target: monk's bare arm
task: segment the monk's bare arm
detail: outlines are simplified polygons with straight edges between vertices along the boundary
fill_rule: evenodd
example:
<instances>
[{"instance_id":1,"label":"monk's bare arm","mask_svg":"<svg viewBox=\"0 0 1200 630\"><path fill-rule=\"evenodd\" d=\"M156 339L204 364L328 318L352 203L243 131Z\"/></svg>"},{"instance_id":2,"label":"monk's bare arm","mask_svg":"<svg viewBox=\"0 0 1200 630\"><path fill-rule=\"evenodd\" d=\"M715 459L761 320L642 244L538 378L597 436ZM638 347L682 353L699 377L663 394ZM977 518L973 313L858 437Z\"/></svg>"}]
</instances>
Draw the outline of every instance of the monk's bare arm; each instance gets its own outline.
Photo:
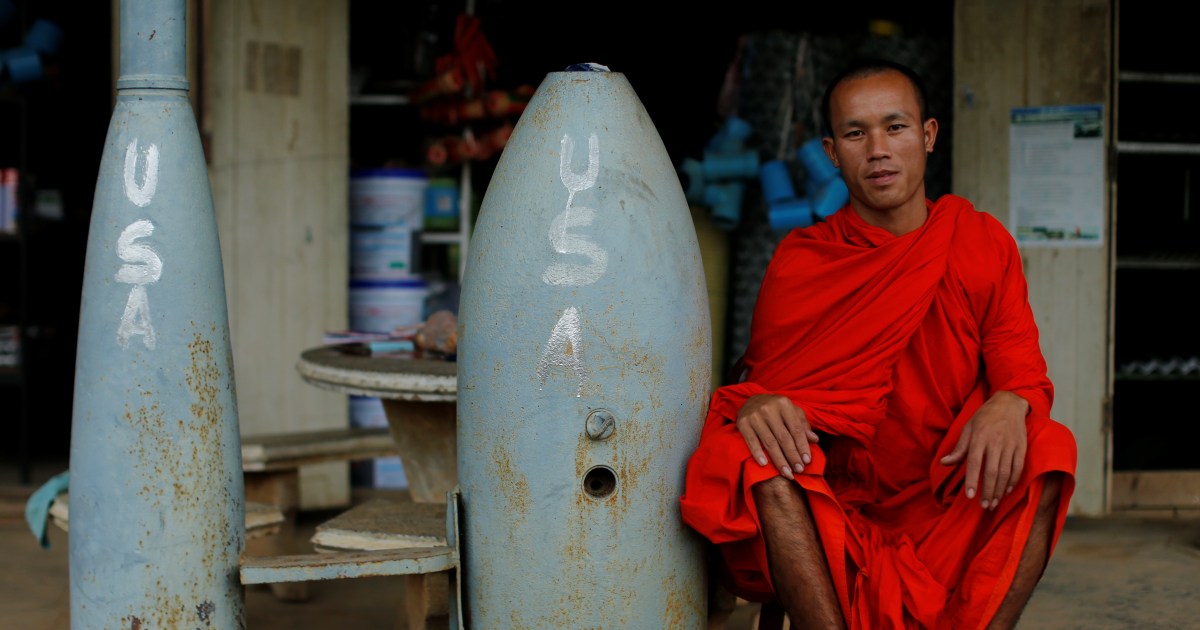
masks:
<instances>
[{"instance_id":1,"label":"monk's bare arm","mask_svg":"<svg viewBox=\"0 0 1200 630\"><path fill-rule=\"evenodd\" d=\"M810 442L818 442L818 436L811 428L803 410L785 396L769 394L761 394L750 397L739 411L736 425L744 438L752 455L760 465L765 466L772 462L784 478L793 479L795 473L800 473L811 460Z\"/></svg>"},{"instance_id":2,"label":"monk's bare arm","mask_svg":"<svg viewBox=\"0 0 1200 630\"><path fill-rule=\"evenodd\" d=\"M983 404L967 422L953 451L940 461L946 465L959 465L965 458L966 470L964 481L967 497L973 499L978 494L982 508L995 509L1001 497L1012 491L1023 470L1027 446L1026 417L1031 406L1024 398L1011 392L999 391Z\"/></svg>"}]
</instances>

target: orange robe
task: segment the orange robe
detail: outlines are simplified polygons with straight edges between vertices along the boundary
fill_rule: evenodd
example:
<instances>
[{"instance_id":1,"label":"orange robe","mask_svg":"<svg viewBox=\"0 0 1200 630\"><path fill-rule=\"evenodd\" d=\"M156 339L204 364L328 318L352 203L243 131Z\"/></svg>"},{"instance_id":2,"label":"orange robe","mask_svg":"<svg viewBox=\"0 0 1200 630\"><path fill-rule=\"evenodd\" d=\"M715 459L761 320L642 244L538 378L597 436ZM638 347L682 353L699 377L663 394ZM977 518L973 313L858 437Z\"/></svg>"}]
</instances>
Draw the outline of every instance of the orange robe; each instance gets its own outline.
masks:
<instances>
[{"instance_id":1,"label":"orange robe","mask_svg":"<svg viewBox=\"0 0 1200 630\"><path fill-rule=\"evenodd\" d=\"M757 465L734 422L743 403L753 394L782 393L802 408L822 440L813 446L813 460L795 480L805 489L845 617L851 628L973 628L987 625L1011 585L1048 473L1064 473L1051 547L1058 541L1074 486L1076 447L1071 431L1049 417L1053 396L1016 244L998 221L961 198L948 195L929 205L929 216L921 228L899 237L867 224L848 206L817 225L792 231L777 247L760 288L745 358L747 379L715 391L697 449L689 459L681 508L684 521L719 547L733 592L747 599L763 602L774 595L751 486L780 474L773 464ZM947 467L938 461L952 450L971 415L995 391L1013 391L1029 402L1026 466L1013 491L991 512L964 496L965 463Z\"/></svg>"}]
</instances>

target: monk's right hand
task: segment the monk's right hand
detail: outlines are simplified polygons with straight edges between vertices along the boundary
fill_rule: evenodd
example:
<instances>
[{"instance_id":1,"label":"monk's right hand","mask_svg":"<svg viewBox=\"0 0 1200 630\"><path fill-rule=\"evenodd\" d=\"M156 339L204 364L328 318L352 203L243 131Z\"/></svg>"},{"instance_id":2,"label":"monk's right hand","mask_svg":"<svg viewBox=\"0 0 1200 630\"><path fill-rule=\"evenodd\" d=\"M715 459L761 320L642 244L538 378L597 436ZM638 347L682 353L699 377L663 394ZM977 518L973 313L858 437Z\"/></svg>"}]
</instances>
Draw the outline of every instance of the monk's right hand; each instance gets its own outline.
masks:
<instances>
[{"instance_id":1,"label":"monk's right hand","mask_svg":"<svg viewBox=\"0 0 1200 630\"><path fill-rule=\"evenodd\" d=\"M818 435L812 430L803 410L784 395L760 394L749 398L739 410L736 425L743 436L753 457L762 467L772 463L786 479L794 479L794 473L800 473L811 460L810 442L818 442Z\"/></svg>"}]
</instances>

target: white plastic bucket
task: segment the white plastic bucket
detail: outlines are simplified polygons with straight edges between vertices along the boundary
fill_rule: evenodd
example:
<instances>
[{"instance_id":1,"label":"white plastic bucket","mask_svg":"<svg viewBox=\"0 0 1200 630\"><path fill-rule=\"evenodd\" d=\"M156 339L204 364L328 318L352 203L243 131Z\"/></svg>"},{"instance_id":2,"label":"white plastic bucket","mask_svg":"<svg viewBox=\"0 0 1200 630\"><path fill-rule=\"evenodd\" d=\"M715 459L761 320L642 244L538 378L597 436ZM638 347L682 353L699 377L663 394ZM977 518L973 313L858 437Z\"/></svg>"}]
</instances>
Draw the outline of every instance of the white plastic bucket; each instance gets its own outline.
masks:
<instances>
[{"instance_id":1,"label":"white plastic bucket","mask_svg":"<svg viewBox=\"0 0 1200 630\"><path fill-rule=\"evenodd\" d=\"M350 279L355 280L372 280L407 279L415 276L414 263L413 232L407 228L353 228L350 235L350 260L351 266Z\"/></svg>"},{"instance_id":2,"label":"white plastic bucket","mask_svg":"<svg viewBox=\"0 0 1200 630\"><path fill-rule=\"evenodd\" d=\"M349 288L349 321L351 329L357 332L389 333L400 327L418 324L424 321L424 303L429 291L428 285L422 280L351 280Z\"/></svg>"},{"instance_id":3,"label":"white plastic bucket","mask_svg":"<svg viewBox=\"0 0 1200 630\"><path fill-rule=\"evenodd\" d=\"M424 195L428 182L428 175L420 169L394 168L377 168L373 169L353 169L350 176L350 201L351 227L373 227L406 228L410 230L422 230L424 210Z\"/></svg>"},{"instance_id":4,"label":"white plastic bucket","mask_svg":"<svg viewBox=\"0 0 1200 630\"><path fill-rule=\"evenodd\" d=\"M390 456L373 459L372 482L373 488L396 489L408 488L408 481L403 466L402 461L399 456Z\"/></svg>"},{"instance_id":5,"label":"white plastic bucket","mask_svg":"<svg viewBox=\"0 0 1200 630\"><path fill-rule=\"evenodd\" d=\"M381 399L373 397L350 395L349 400L350 427L361 428L378 428L387 427L388 423Z\"/></svg>"}]
</instances>

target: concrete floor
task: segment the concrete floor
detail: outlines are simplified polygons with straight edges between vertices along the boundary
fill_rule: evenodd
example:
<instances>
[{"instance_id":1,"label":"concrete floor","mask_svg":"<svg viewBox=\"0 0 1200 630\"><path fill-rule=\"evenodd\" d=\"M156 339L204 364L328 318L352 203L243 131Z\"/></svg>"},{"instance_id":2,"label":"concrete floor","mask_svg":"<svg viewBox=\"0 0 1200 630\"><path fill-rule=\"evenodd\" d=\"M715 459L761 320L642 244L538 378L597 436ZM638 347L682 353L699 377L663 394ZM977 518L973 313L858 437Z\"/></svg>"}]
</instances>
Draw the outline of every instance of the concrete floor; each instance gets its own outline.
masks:
<instances>
[{"instance_id":1,"label":"concrete floor","mask_svg":"<svg viewBox=\"0 0 1200 630\"><path fill-rule=\"evenodd\" d=\"M1148 519L1123 516L1103 519L1070 519L1054 556L1019 625L1017 630L1153 630L1200 629L1200 519ZM31 490L9 485L0 487L0 600L0 629L63 630L69 629L68 534L50 526L50 550L41 549L22 518L20 498ZM367 578L310 583L310 600L303 603L287 603L277 600L265 586L246 590L247 627L251 630L401 629L403 598L403 578ZM307 544L315 526L336 513L303 513L296 534L297 544ZM729 630L749 630L754 627L754 609L746 606L735 613L728 624Z\"/></svg>"}]
</instances>

